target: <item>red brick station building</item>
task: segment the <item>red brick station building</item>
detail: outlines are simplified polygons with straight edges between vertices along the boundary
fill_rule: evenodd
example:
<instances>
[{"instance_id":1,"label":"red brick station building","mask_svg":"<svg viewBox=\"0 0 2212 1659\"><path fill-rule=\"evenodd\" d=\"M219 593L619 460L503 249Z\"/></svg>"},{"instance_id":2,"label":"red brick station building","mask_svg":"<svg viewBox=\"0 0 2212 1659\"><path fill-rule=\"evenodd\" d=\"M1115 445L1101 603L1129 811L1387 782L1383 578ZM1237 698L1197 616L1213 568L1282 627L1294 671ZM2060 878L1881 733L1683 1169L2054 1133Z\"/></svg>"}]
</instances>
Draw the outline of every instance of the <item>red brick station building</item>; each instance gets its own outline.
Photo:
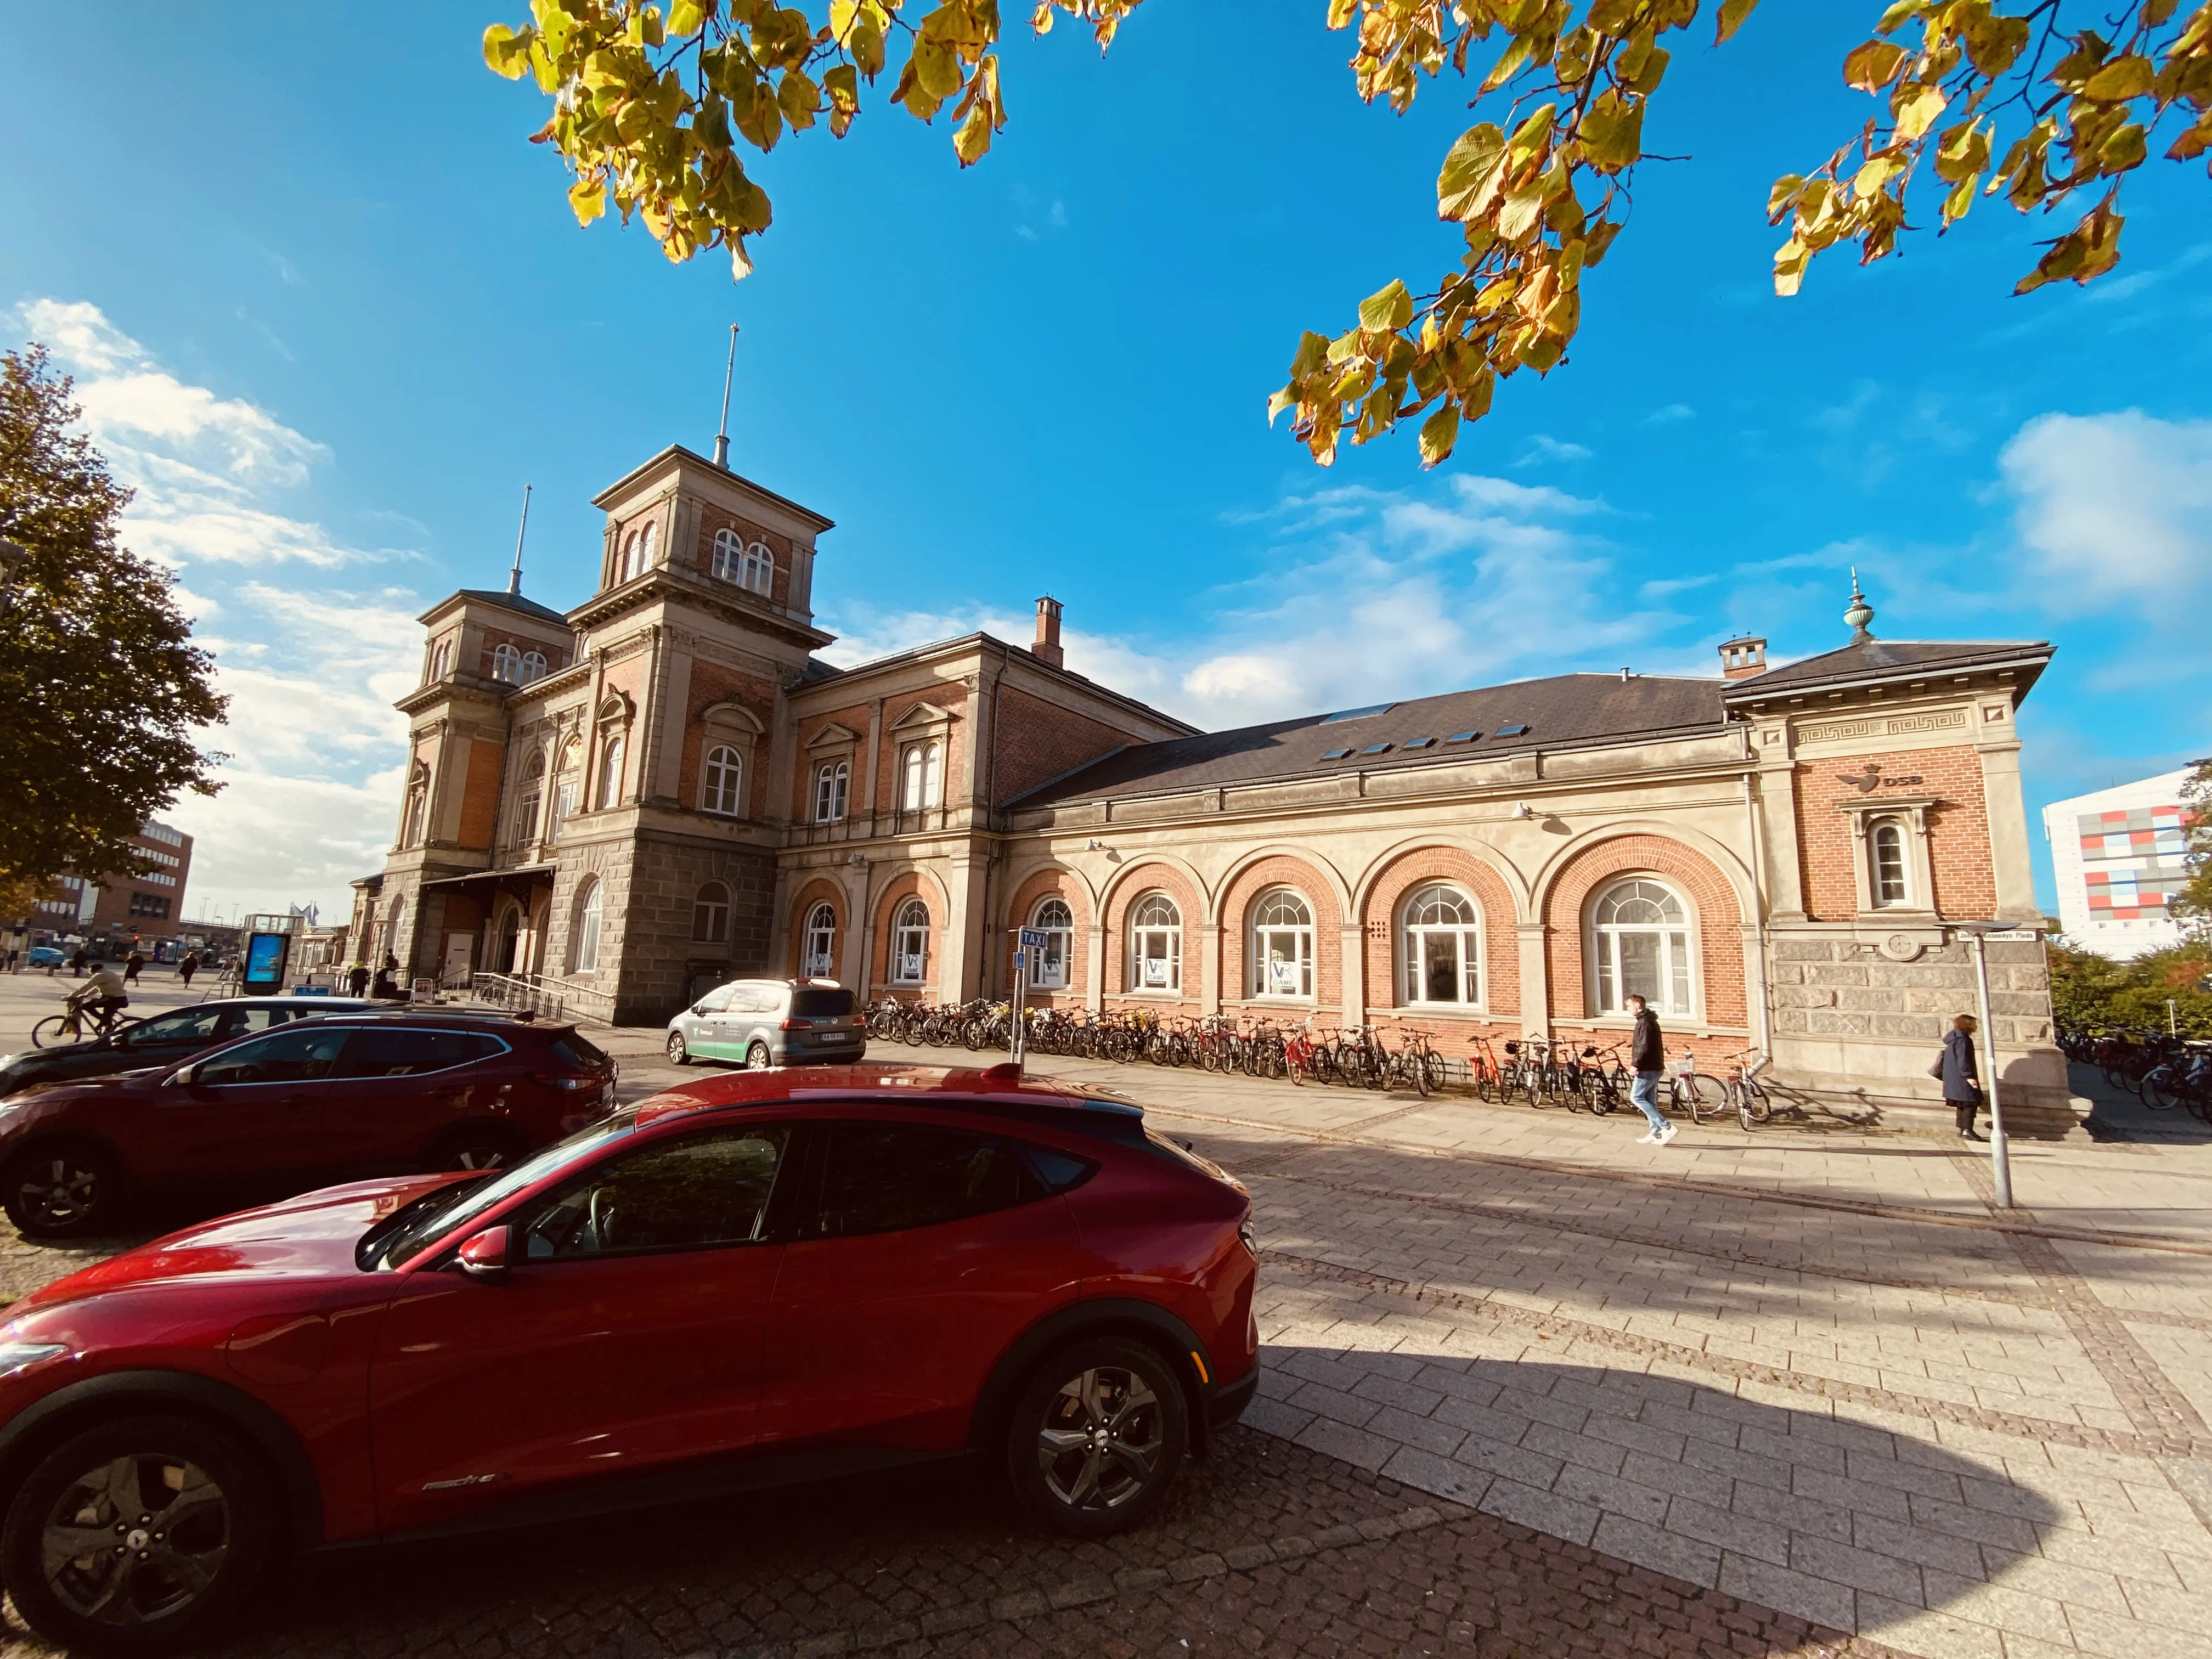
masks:
<instances>
[{"instance_id":1,"label":"red brick station building","mask_svg":"<svg viewBox=\"0 0 2212 1659\"><path fill-rule=\"evenodd\" d=\"M460 590L427 611L423 681L398 705L411 722L411 765L384 872L358 884L354 937L426 978L489 971L542 977L576 1007L621 1023L658 1023L706 986L739 974L830 975L872 996L954 1000L1006 993L1017 927L1050 934L1042 1001L1425 1027L1455 1058L1475 1034L1618 1042L1630 992L1649 996L1678 1051L1768 1053L1784 1086L1881 1109L1935 1101L1926 1067L1952 1015L1974 1006L1972 957L1956 921L2035 921L2015 713L2052 654L2044 642L1878 640L1856 594L1838 649L1771 669L1758 639L1729 641L1715 678L1578 672L1205 733L1063 666L1058 603L1039 599L1036 641L1022 647L980 632L842 670L824 663L810 603L817 542L831 520L675 446L596 497L607 519L598 592L564 613L507 590ZM1997 1052L2018 1127L2065 1111L2040 943L1990 945Z\"/></svg>"}]
</instances>

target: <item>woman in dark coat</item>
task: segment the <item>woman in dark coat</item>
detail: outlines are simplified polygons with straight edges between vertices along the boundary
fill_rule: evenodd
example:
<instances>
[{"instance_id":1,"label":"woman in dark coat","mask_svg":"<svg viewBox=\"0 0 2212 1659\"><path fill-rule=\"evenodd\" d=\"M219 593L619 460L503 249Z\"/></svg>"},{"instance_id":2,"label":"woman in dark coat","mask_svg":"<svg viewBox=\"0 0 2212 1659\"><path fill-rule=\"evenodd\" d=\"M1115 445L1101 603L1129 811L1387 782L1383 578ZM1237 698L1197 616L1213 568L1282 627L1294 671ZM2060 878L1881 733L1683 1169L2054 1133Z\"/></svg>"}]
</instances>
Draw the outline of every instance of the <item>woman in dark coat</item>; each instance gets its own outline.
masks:
<instances>
[{"instance_id":1,"label":"woman in dark coat","mask_svg":"<svg viewBox=\"0 0 2212 1659\"><path fill-rule=\"evenodd\" d=\"M1952 1030L1945 1035L1940 1075L1945 1100L1954 1105L1958 1133L1972 1141L1983 1139L1974 1133L1974 1120L1983 1093L1978 1081L1974 1038L1978 1023L1973 1016L1963 1013L1955 1017Z\"/></svg>"}]
</instances>

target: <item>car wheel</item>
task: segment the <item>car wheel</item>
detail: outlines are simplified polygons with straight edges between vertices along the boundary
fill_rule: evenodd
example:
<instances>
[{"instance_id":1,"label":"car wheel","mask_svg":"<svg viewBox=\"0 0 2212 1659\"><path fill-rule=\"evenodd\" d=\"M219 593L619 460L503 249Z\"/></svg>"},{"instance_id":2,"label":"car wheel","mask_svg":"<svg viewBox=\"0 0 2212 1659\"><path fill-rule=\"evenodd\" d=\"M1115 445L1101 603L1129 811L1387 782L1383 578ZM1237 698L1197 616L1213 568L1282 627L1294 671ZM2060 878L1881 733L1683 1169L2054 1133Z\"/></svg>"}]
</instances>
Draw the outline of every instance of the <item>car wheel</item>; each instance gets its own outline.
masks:
<instances>
[{"instance_id":1,"label":"car wheel","mask_svg":"<svg viewBox=\"0 0 2212 1659\"><path fill-rule=\"evenodd\" d=\"M756 1039L747 1046L745 1065L750 1069L765 1069L769 1067L771 1060L769 1045L763 1041Z\"/></svg>"},{"instance_id":2,"label":"car wheel","mask_svg":"<svg viewBox=\"0 0 2212 1659\"><path fill-rule=\"evenodd\" d=\"M497 1125L474 1125L455 1131L439 1143L427 1160L426 1173L441 1173L456 1170L483 1171L506 1168L514 1163L520 1150L515 1136Z\"/></svg>"},{"instance_id":3,"label":"car wheel","mask_svg":"<svg viewBox=\"0 0 2212 1659\"><path fill-rule=\"evenodd\" d=\"M680 1031L670 1031L665 1046L667 1058L672 1064L680 1066L690 1065L691 1057L684 1036Z\"/></svg>"},{"instance_id":4,"label":"car wheel","mask_svg":"<svg viewBox=\"0 0 2212 1659\"><path fill-rule=\"evenodd\" d=\"M70 1437L40 1461L17 1490L0 1534L0 1570L20 1615L38 1633L73 1651L127 1656L166 1652L201 1638L244 1603L277 1555L276 1505L270 1481L250 1451L224 1430L186 1418L147 1415L122 1419Z\"/></svg>"},{"instance_id":5,"label":"car wheel","mask_svg":"<svg viewBox=\"0 0 2212 1659\"><path fill-rule=\"evenodd\" d=\"M1138 1524L1158 1509L1179 1472L1188 1445L1188 1419L1183 1390L1171 1364L1146 1344L1127 1338L1103 1337L1072 1342L1033 1370L1016 1396L1006 1440L1007 1474L1016 1498L1032 1517L1055 1532L1082 1537L1105 1536Z\"/></svg>"},{"instance_id":6,"label":"car wheel","mask_svg":"<svg viewBox=\"0 0 2212 1659\"><path fill-rule=\"evenodd\" d=\"M112 1158L98 1148L82 1143L58 1143L30 1150L12 1161L0 1179L0 1201L9 1220L24 1234L41 1237L76 1237L95 1232L106 1225L119 1206L123 1174Z\"/></svg>"}]
</instances>

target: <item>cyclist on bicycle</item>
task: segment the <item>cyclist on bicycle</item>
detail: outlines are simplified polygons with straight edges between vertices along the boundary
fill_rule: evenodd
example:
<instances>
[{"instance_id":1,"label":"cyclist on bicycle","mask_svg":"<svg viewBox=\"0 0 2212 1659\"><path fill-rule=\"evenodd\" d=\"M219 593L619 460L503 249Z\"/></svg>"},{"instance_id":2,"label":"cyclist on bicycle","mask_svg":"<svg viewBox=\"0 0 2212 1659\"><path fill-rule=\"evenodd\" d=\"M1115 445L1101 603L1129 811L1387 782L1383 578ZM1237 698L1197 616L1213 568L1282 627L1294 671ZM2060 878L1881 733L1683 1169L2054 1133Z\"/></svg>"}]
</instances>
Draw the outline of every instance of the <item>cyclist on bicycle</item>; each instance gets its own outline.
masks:
<instances>
[{"instance_id":1,"label":"cyclist on bicycle","mask_svg":"<svg viewBox=\"0 0 2212 1659\"><path fill-rule=\"evenodd\" d=\"M91 1013L96 1027L102 1034L112 1029L120 1011L129 1004L124 981L106 963L99 965L82 988L72 993L67 1000L72 1014Z\"/></svg>"},{"instance_id":2,"label":"cyclist on bicycle","mask_svg":"<svg viewBox=\"0 0 2212 1659\"><path fill-rule=\"evenodd\" d=\"M1657 1021L1642 994L1631 994L1626 1000L1635 1013L1631 1053L1631 1067L1636 1075L1630 1097L1650 1121L1651 1127L1638 1144L1668 1144L1679 1133L1678 1127L1662 1115L1656 1103L1656 1087L1664 1073L1664 1046Z\"/></svg>"}]
</instances>

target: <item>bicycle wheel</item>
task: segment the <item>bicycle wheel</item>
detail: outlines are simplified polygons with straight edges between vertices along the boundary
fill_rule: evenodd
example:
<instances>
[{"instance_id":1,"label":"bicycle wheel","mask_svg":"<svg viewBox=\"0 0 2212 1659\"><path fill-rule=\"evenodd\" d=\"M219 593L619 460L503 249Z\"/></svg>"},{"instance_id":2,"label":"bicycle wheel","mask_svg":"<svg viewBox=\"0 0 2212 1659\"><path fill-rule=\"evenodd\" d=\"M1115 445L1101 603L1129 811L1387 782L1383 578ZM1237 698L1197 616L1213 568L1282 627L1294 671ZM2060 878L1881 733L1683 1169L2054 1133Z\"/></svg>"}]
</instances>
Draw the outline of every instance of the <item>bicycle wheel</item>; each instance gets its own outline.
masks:
<instances>
[{"instance_id":1,"label":"bicycle wheel","mask_svg":"<svg viewBox=\"0 0 2212 1659\"><path fill-rule=\"evenodd\" d=\"M1692 1073L1677 1080L1685 1086L1678 1097L1685 1100L1692 1122L1705 1122L1717 1118L1725 1109L1724 1091L1719 1080L1708 1075Z\"/></svg>"},{"instance_id":2,"label":"bicycle wheel","mask_svg":"<svg viewBox=\"0 0 2212 1659\"><path fill-rule=\"evenodd\" d=\"M2160 1066L2146 1074L2141 1087L2141 1097L2146 1108L2153 1111L2166 1111L2183 1103L2185 1096L2177 1079L2169 1067Z\"/></svg>"},{"instance_id":3,"label":"bicycle wheel","mask_svg":"<svg viewBox=\"0 0 2212 1659\"><path fill-rule=\"evenodd\" d=\"M1448 1077L1443 1056L1425 1051L1419 1057L1419 1067L1421 1077L1420 1091L1425 1095L1440 1092L1445 1086Z\"/></svg>"},{"instance_id":4,"label":"bicycle wheel","mask_svg":"<svg viewBox=\"0 0 2212 1659\"><path fill-rule=\"evenodd\" d=\"M1608 1115L1616 1109L1618 1103L1613 1084L1602 1073L1593 1071L1585 1074L1585 1100L1593 1116Z\"/></svg>"},{"instance_id":5,"label":"bicycle wheel","mask_svg":"<svg viewBox=\"0 0 2212 1659\"><path fill-rule=\"evenodd\" d=\"M1733 1080L1729 1086L1741 1125L1747 1131L1755 1126L1767 1122L1771 1115L1771 1103L1760 1086L1748 1079Z\"/></svg>"},{"instance_id":6,"label":"bicycle wheel","mask_svg":"<svg viewBox=\"0 0 2212 1659\"><path fill-rule=\"evenodd\" d=\"M70 1046L84 1040L85 1034L81 1023L74 1025L67 1015L54 1015L37 1023L32 1029L32 1040L35 1048Z\"/></svg>"}]
</instances>

